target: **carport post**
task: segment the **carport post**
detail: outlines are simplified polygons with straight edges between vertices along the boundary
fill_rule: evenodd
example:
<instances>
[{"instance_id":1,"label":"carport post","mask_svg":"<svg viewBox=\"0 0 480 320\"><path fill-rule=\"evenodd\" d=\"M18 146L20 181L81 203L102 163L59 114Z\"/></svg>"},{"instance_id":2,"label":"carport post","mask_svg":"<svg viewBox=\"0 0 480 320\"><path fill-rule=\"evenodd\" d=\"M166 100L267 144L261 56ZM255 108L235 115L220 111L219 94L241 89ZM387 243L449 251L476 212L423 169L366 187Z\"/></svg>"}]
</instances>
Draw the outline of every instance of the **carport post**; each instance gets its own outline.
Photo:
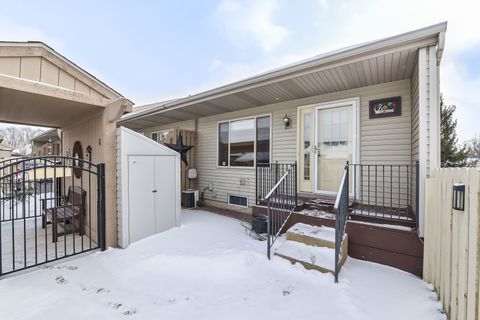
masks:
<instances>
[{"instance_id":1,"label":"carport post","mask_svg":"<svg viewBox=\"0 0 480 320\"><path fill-rule=\"evenodd\" d=\"M100 162L97 166L98 193L97 200L97 212L98 242L98 246L102 251L106 250L105 231L105 164Z\"/></svg>"}]
</instances>

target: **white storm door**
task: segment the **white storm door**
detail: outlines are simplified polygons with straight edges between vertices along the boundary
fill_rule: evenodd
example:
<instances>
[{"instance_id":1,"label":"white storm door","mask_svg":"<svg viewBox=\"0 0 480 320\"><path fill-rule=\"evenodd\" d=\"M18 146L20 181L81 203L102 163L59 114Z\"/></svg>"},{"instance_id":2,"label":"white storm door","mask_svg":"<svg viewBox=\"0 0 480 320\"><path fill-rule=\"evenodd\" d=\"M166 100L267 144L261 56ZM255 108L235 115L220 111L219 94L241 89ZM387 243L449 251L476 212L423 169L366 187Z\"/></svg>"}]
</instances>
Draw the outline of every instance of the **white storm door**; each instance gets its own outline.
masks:
<instances>
[{"instance_id":1,"label":"white storm door","mask_svg":"<svg viewBox=\"0 0 480 320\"><path fill-rule=\"evenodd\" d=\"M155 233L156 229L155 204L155 179L154 170L155 160L153 156L128 156L129 165L128 189L129 199L129 242L131 243L151 235Z\"/></svg>"},{"instance_id":2,"label":"white storm door","mask_svg":"<svg viewBox=\"0 0 480 320\"><path fill-rule=\"evenodd\" d=\"M341 178L347 161L352 162L354 147L354 106L350 103L331 106L320 106L315 108L315 154L316 160L314 161L315 167L315 192L323 194L337 194L339 187Z\"/></svg>"}]
</instances>

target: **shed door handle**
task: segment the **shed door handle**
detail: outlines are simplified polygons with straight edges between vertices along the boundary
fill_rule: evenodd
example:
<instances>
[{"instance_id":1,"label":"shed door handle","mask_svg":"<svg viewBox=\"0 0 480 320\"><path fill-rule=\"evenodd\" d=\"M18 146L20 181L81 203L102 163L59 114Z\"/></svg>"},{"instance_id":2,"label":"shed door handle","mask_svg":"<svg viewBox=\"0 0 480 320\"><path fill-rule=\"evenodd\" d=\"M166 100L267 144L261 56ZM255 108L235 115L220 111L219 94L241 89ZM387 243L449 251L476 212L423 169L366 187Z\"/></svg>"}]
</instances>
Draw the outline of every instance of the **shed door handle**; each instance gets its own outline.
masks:
<instances>
[{"instance_id":1,"label":"shed door handle","mask_svg":"<svg viewBox=\"0 0 480 320\"><path fill-rule=\"evenodd\" d=\"M156 193L158 191L156 190L152 190L152 193Z\"/></svg>"}]
</instances>

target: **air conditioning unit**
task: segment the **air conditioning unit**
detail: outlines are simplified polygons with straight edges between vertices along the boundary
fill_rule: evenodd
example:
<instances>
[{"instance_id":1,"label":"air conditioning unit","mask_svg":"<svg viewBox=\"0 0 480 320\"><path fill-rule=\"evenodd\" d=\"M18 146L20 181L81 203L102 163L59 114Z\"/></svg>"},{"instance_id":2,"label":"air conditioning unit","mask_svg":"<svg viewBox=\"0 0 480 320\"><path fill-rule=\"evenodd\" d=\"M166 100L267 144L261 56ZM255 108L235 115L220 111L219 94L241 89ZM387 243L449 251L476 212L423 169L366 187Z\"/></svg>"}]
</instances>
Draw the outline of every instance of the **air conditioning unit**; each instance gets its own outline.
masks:
<instances>
[{"instance_id":1,"label":"air conditioning unit","mask_svg":"<svg viewBox=\"0 0 480 320\"><path fill-rule=\"evenodd\" d=\"M182 196L181 203L182 207L187 208L193 208L197 207L197 204L199 200L199 190L189 189L188 190L182 191Z\"/></svg>"}]
</instances>

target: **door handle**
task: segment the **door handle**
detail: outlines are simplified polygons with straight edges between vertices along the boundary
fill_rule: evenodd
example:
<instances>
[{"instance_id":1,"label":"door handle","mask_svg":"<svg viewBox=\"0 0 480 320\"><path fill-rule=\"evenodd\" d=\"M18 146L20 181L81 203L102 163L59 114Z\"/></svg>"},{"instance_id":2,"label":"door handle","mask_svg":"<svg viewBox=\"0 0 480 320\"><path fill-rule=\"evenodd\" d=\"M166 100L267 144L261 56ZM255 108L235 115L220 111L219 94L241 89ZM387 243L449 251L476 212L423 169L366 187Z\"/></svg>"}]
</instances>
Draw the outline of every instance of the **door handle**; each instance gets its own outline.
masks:
<instances>
[{"instance_id":1,"label":"door handle","mask_svg":"<svg viewBox=\"0 0 480 320\"><path fill-rule=\"evenodd\" d=\"M152 193L156 193L158 191L156 190L152 190Z\"/></svg>"}]
</instances>

